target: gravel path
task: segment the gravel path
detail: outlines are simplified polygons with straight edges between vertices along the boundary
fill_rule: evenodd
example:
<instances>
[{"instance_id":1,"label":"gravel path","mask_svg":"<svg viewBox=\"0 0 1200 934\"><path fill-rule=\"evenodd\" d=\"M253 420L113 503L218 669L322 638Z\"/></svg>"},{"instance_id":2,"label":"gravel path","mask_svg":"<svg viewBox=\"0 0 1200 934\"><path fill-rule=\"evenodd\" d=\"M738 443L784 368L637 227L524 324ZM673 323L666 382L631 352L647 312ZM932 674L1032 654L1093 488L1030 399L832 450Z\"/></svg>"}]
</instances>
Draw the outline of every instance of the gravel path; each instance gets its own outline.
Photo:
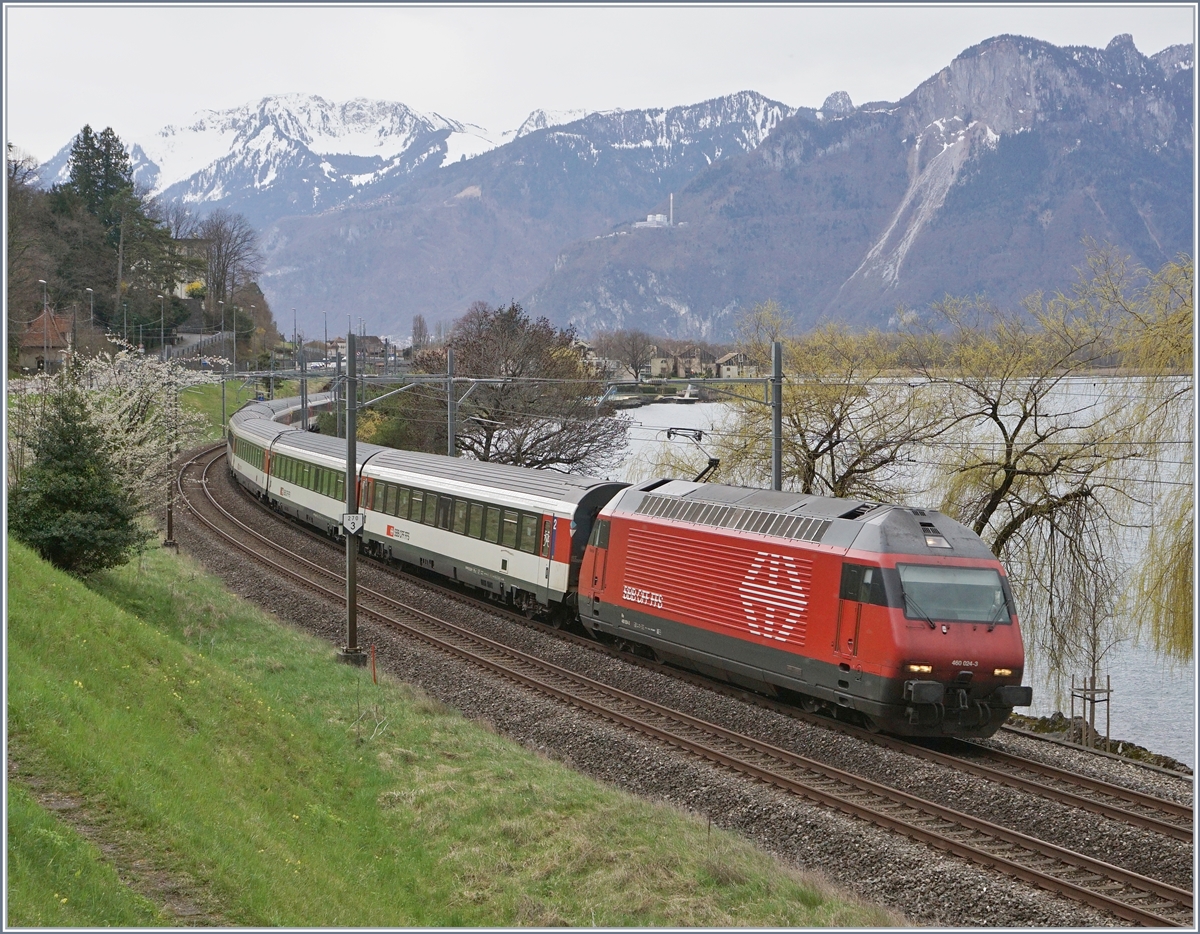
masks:
<instances>
[{"instance_id":1,"label":"gravel path","mask_svg":"<svg viewBox=\"0 0 1200 934\"><path fill-rule=\"evenodd\" d=\"M375 644L378 664L389 672L522 744L614 786L700 814L805 870L816 872L902 913L915 924L966 926L1105 926L1123 923L1106 915L733 774L527 690L360 619L360 644ZM410 583L365 559L359 562L359 584L391 594L504 642L632 692L793 751L1026 833L1033 827L1040 838L1191 889L1192 847L1047 801L780 715L577 646ZM219 544L184 510L179 511L176 536L182 547L228 583L230 589L290 622L339 644L343 643L343 609L264 576L260 570ZM992 744L1155 794L1191 802L1191 783L1134 766L1005 733ZM227 508L274 541L338 568L342 556L267 514L239 495L221 468L216 488Z\"/></svg>"}]
</instances>

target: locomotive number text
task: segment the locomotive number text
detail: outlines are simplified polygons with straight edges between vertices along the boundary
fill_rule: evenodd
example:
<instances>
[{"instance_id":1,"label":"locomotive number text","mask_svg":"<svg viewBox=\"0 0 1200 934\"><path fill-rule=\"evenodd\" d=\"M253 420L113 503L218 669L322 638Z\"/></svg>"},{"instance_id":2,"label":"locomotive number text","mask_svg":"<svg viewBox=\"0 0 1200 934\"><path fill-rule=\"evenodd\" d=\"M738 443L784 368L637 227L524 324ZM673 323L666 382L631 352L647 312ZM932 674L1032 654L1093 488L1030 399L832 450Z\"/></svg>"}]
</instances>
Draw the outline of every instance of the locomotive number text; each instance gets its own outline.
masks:
<instances>
[{"instance_id":1,"label":"locomotive number text","mask_svg":"<svg viewBox=\"0 0 1200 934\"><path fill-rule=\"evenodd\" d=\"M663 595L626 585L623 588L623 599L632 603L646 604L659 609L663 608Z\"/></svg>"},{"instance_id":2,"label":"locomotive number text","mask_svg":"<svg viewBox=\"0 0 1200 934\"><path fill-rule=\"evenodd\" d=\"M980 663L976 660L954 660L951 662L952 666L967 667L978 667Z\"/></svg>"}]
</instances>

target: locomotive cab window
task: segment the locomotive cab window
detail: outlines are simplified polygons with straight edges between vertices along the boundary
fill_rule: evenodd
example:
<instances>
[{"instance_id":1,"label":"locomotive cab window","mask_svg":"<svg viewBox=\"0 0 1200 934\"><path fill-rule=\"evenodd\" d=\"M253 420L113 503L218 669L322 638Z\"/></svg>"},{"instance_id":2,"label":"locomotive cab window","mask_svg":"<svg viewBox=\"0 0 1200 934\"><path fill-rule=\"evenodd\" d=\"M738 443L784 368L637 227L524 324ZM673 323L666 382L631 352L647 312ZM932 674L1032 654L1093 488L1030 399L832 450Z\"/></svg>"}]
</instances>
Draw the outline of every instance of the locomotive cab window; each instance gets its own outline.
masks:
<instances>
[{"instance_id":1,"label":"locomotive cab window","mask_svg":"<svg viewBox=\"0 0 1200 934\"><path fill-rule=\"evenodd\" d=\"M903 590L905 616L915 619L976 622L990 624L1011 624L1011 609L1002 579L996 569L934 565L899 564L897 568Z\"/></svg>"},{"instance_id":2,"label":"locomotive cab window","mask_svg":"<svg viewBox=\"0 0 1200 934\"><path fill-rule=\"evenodd\" d=\"M886 593L884 586L882 568L845 563L842 572L840 595L841 599L876 605L888 605Z\"/></svg>"}]
</instances>

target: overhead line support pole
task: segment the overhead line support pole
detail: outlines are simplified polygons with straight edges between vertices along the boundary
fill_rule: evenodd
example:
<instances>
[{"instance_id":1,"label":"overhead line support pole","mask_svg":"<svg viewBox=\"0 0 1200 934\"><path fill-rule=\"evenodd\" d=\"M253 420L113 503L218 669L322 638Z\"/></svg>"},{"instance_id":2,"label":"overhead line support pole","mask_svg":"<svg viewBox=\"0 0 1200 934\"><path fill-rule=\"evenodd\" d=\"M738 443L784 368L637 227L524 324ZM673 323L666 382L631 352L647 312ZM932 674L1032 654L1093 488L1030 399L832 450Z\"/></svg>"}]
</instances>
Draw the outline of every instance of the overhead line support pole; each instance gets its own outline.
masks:
<instances>
[{"instance_id":1,"label":"overhead line support pole","mask_svg":"<svg viewBox=\"0 0 1200 934\"><path fill-rule=\"evenodd\" d=\"M452 347L447 347L447 456L456 457L456 437L457 403L454 386L454 353Z\"/></svg>"},{"instance_id":2,"label":"overhead line support pole","mask_svg":"<svg viewBox=\"0 0 1200 934\"><path fill-rule=\"evenodd\" d=\"M776 340L772 345L771 409L772 413L772 490L782 491L782 383L783 379L782 362L782 343Z\"/></svg>"},{"instance_id":3,"label":"overhead line support pole","mask_svg":"<svg viewBox=\"0 0 1200 934\"><path fill-rule=\"evenodd\" d=\"M358 528L357 524L352 528L347 525L348 519L358 516L356 430L356 408L357 400L355 335L348 330L347 338L346 415L346 516L343 521L343 529L346 546L346 645L338 653L339 661L358 666L366 665L366 657L357 644L357 575Z\"/></svg>"}]
</instances>

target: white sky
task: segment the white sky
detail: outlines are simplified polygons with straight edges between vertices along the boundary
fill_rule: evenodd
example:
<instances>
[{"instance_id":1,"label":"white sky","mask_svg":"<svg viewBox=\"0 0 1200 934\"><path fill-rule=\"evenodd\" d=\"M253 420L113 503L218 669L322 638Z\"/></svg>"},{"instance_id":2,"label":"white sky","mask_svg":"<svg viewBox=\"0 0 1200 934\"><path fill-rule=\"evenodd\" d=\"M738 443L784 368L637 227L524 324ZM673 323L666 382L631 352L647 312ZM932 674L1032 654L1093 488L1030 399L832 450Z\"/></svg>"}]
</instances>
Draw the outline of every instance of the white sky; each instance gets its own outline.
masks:
<instances>
[{"instance_id":1,"label":"white sky","mask_svg":"<svg viewBox=\"0 0 1200 934\"><path fill-rule=\"evenodd\" d=\"M1131 33L1139 50L1150 55L1171 44L1194 42L1195 8L1193 4L838 6L684 6L502 7L346 5L4 4L6 139L45 161L88 122L98 129L110 124L125 141L141 140L166 123L184 124L199 109L224 109L276 93L313 93L338 102L357 97L391 100L498 131L515 128L531 110L635 108L685 104L740 90L755 90L793 106L819 106L831 91L847 90L854 102L899 99L965 49L998 33L1016 33L1063 45L1105 46L1116 33Z\"/></svg>"}]
</instances>

